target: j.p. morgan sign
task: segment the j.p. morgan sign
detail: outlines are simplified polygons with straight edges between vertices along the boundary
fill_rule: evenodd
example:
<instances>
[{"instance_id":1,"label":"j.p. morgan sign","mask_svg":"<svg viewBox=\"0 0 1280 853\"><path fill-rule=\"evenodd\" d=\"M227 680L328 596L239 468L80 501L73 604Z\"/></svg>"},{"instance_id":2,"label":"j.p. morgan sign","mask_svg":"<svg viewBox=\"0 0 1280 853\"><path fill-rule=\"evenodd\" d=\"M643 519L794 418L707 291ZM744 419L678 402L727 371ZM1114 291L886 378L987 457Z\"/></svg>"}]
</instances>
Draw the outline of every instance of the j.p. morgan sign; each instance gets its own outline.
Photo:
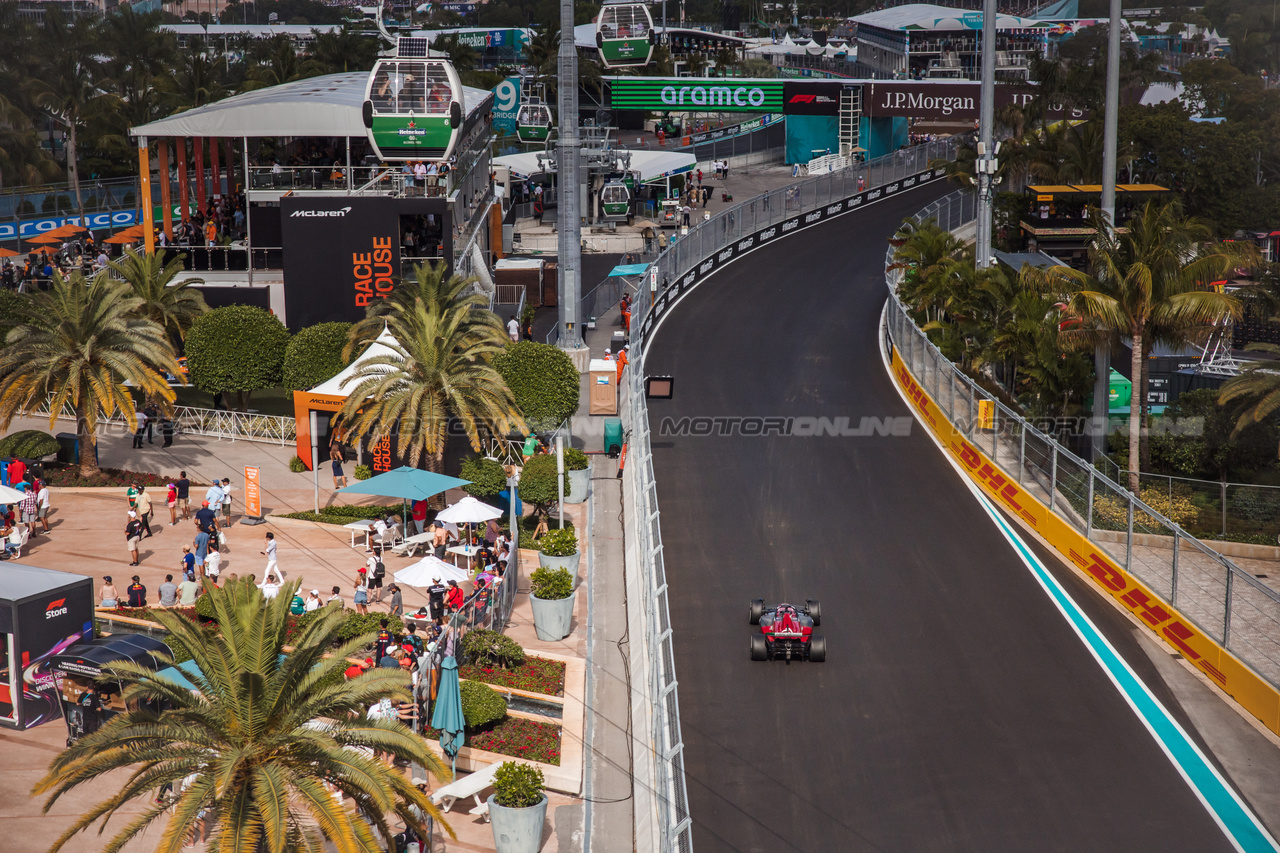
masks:
<instances>
[{"instance_id":1,"label":"j.p. morgan sign","mask_svg":"<svg viewBox=\"0 0 1280 853\"><path fill-rule=\"evenodd\" d=\"M751 112L782 112L783 92L783 81L774 79L717 80L692 78L625 78L610 78L612 105L615 110Z\"/></svg>"},{"instance_id":2,"label":"j.p. morgan sign","mask_svg":"<svg viewBox=\"0 0 1280 853\"><path fill-rule=\"evenodd\" d=\"M971 120L979 117L980 84L967 82L877 82L863 84L863 103L864 115L877 118L890 117L905 117L938 120ZM1013 104L1022 107L1042 97L1037 89L1029 86L996 85L995 90L995 105L996 109ZM1087 111L1072 109L1066 117L1073 119L1088 118ZM1063 107L1050 104L1049 116L1060 118L1064 115Z\"/></svg>"}]
</instances>

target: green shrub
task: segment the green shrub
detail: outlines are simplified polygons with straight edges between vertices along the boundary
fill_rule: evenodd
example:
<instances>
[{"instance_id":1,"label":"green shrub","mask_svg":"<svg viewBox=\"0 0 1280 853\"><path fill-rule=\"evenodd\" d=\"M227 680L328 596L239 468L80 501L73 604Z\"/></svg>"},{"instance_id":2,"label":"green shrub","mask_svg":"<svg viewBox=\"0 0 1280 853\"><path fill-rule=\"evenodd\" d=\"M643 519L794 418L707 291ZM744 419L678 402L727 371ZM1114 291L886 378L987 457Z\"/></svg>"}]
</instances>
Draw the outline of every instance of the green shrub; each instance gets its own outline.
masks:
<instances>
[{"instance_id":1,"label":"green shrub","mask_svg":"<svg viewBox=\"0 0 1280 853\"><path fill-rule=\"evenodd\" d=\"M337 375L348 363L342 356L351 323L331 322L318 324L302 329L290 340L285 352L282 372L283 384L286 389L306 391Z\"/></svg>"},{"instance_id":2,"label":"green shrub","mask_svg":"<svg viewBox=\"0 0 1280 853\"><path fill-rule=\"evenodd\" d=\"M321 507L321 511L318 515L310 510L284 514L280 517L342 525L357 520L382 518L387 514L389 507L374 505L334 505L334 506Z\"/></svg>"},{"instance_id":3,"label":"green shrub","mask_svg":"<svg viewBox=\"0 0 1280 853\"><path fill-rule=\"evenodd\" d=\"M201 595L196 599L195 610L196 614L205 619L215 619L215 614L211 596L207 595Z\"/></svg>"},{"instance_id":4,"label":"green shrub","mask_svg":"<svg viewBox=\"0 0 1280 853\"><path fill-rule=\"evenodd\" d=\"M404 628L402 620L398 617L377 613L358 614L353 611L344 611L346 615L339 628L336 635L339 641L344 642L366 635L376 634L380 629L380 619L388 619L388 629L393 635L403 632Z\"/></svg>"},{"instance_id":5,"label":"green shrub","mask_svg":"<svg viewBox=\"0 0 1280 853\"><path fill-rule=\"evenodd\" d=\"M550 504L558 500L558 477L555 457L549 454L532 457L522 469L518 486L518 495L522 501L526 501L534 505L539 515L546 515ZM564 497L570 497L571 485L567 477L564 483Z\"/></svg>"},{"instance_id":6,"label":"green shrub","mask_svg":"<svg viewBox=\"0 0 1280 853\"><path fill-rule=\"evenodd\" d=\"M502 719L507 714L507 702L503 696L491 688L479 682L463 681L460 685L463 714L467 728L474 729Z\"/></svg>"},{"instance_id":7,"label":"green shrub","mask_svg":"<svg viewBox=\"0 0 1280 853\"><path fill-rule=\"evenodd\" d=\"M567 569L559 568L552 569L541 567L531 575L531 593L538 598L544 600L561 600L569 597L573 592L573 576Z\"/></svg>"},{"instance_id":8,"label":"green shrub","mask_svg":"<svg viewBox=\"0 0 1280 853\"><path fill-rule=\"evenodd\" d=\"M268 311L253 306L231 305L210 310L196 319L186 337L185 346L191 382L200 389L211 392L249 392L276 386L280 383L285 352L289 342L289 333L279 319Z\"/></svg>"},{"instance_id":9,"label":"green shrub","mask_svg":"<svg viewBox=\"0 0 1280 853\"><path fill-rule=\"evenodd\" d=\"M521 667L525 662L525 653L521 646L510 638L496 631L478 629L467 632L462 641L463 658L470 664L482 667L486 666L506 668Z\"/></svg>"},{"instance_id":10,"label":"green shrub","mask_svg":"<svg viewBox=\"0 0 1280 853\"><path fill-rule=\"evenodd\" d=\"M524 808L536 805L543 800L545 781L541 770L529 764L509 761L503 763L495 773L494 786L494 800L498 805L508 808Z\"/></svg>"},{"instance_id":11,"label":"green shrub","mask_svg":"<svg viewBox=\"0 0 1280 853\"><path fill-rule=\"evenodd\" d=\"M0 440L0 457L18 457L30 459L39 459L57 453L59 445L56 439L48 433L33 429L19 431L8 435Z\"/></svg>"},{"instance_id":12,"label":"green shrub","mask_svg":"<svg viewBox=\"0 0 1280 853\"><path fill-rule=\"evenodd\" d=\"M356 480L366 480L372 477L373 473L370 467L364 464L357 464L353 471L353 475Z\"/></svg>"},{"instance_id":13,"label":"green shrub","mask_svg":"<svg viewBox=\"0 0 1280 853\"><path fill-rule=\"evenodd\" d=\"M578 552L578 542L575 532L567 527L563 529L555 528L551 529L539 539L540 550L548 556L567 557Z\"/></svg>"},{"instance_id":14,"label":"green shrub","mask_svg":"<svg viewBox=\"0 0 1280 853\"><path fill-rule=\"evenodd\" d=\"M553 429L578 410L581 379L568 354L551 345L530 341L523 341L511 346L495 357L494 364L513 393L516 402L530 428L536 431Z\"/></svg>"},{"instance_id":15,"label":"green shrub","mask_svg":"<svg viewBox=\"0 0 1280 853\"><path fill-rule=\"evenodd\" d=\"M486 457L471 457L461 462L459 477L471 482L462 489L477 499L493 497L506 488L506 473L500 462Z\"/></svg>"},{"instance_id":16,"label":"green shrub","mask_svg":"<svg viewBox=\"0 0 1280 853\"><path fill-rule=\"evenodd\" d=\"M587 470L590 464L587 454L578 448L566 447L563 452L564 463L566 471Z\"/></svg>"},{"instance_id":17,"label":"green shrub","mask_svg":"<svg viewBox=\"0 0 1280 853\"><path fill-rule=\"evenodd\" d=\"M295 455L289 460L288 466L290 470L295 473L301 473L306 471L307 467L304 461L299 456Z\"/></svg>"}]
</instances>

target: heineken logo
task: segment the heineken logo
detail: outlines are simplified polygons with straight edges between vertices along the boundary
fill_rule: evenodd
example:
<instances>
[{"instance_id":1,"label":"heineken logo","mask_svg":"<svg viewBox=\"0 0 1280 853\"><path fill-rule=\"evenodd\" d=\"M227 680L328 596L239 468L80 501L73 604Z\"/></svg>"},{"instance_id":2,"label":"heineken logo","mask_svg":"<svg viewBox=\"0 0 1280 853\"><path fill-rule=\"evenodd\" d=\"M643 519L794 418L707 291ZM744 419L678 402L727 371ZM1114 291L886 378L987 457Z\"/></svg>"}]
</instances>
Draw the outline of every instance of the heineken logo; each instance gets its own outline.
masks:
<instances>
[{"instance_id":1,"label":"heineken logo","mask_svg":"<svg viewBox=\"0 0 1280 853\"><path fill-rule=\"evenodd\" d=\"M682 106L689 105L711 107L719 106L760 107L765 103L766 95L761 87L697 85L693 86L675 86L669 85L663 87L660 94L662 103L669 106Z\"/></svg>"}]
</instances>

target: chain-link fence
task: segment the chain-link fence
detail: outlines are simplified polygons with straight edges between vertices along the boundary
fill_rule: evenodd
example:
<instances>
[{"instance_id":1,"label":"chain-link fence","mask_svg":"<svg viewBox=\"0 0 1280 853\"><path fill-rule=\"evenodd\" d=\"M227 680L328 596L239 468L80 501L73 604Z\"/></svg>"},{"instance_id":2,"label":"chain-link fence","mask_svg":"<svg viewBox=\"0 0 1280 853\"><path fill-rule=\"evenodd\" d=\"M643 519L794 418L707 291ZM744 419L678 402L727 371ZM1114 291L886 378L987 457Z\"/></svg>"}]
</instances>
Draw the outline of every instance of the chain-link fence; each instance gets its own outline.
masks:
<instances>
[{"instance_id":1,"label":"chain-link fence","mask_svg":"<svg viewBox=\"0 0 1280 853\"><path fill-rule=\"evenodd\" d=\"M1063 447L989 394L947 360L912 321L896 293L902 270L886 270L889 291L888 330L891 339L916 379L966 439L987 454L1024 487L1091 540L1093 544L1275 687L1280 687L1280 593L1196 537L1205 516L1216 521L1207 525L1209 535L1251 523L1273 536L1279 516L1280 490L1142 475L1141 499L1119 484L1123 471L1110 476ZM915 217L918 223L932 218L951 231L972 221L977 212L971 193L955 193L929 206ZM979 417L979 408L994 410L994 418ZM888 248L886 268L893 262L893 247Z\"/></svg>"}]
</instances>

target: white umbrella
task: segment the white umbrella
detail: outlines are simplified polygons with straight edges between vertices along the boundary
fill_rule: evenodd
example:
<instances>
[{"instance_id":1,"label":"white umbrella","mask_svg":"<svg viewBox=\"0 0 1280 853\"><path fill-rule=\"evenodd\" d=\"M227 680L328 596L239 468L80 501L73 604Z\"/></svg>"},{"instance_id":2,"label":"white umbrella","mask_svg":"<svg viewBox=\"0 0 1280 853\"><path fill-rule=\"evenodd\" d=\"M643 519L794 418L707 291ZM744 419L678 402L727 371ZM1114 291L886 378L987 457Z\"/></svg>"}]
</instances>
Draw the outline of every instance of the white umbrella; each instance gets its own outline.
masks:
<instances>
[{"instance_id":1,"label":"white umbrella","mask_svg":"<svg viewBox=\"0 0 1280 853\"><path fill-rule=\"evenodd\" d=\"M19 503L26 497L24 492L11 487L0 485L0 504L12 504Z\"/></svg>"},{"instance_id":2,"label":"white umbrella","mask_svg":"<svg viewBox=\"0 0 1280 853\"><path fill-rule=\"evenodd\" d=\"M464 570L459 568L432 555L425 557L419 561L401 570L394 573L395 582L415 587L427 587L437 580L442 581L454 580L460 582L468 580L470 575Z\"/></svg>"},{"instance_id":3,"label":"white umbrella","mask_svg":"<svg viewBox=\"0 0 1280 853\"><path fill-rule=\"evenodd\" d=\"M483 522L493 519L499 518L504 514L501 510L484 503L473 497L468 496L439 512L436 517L436 521L471 524Z\"/></svg>"}]
</instances>

